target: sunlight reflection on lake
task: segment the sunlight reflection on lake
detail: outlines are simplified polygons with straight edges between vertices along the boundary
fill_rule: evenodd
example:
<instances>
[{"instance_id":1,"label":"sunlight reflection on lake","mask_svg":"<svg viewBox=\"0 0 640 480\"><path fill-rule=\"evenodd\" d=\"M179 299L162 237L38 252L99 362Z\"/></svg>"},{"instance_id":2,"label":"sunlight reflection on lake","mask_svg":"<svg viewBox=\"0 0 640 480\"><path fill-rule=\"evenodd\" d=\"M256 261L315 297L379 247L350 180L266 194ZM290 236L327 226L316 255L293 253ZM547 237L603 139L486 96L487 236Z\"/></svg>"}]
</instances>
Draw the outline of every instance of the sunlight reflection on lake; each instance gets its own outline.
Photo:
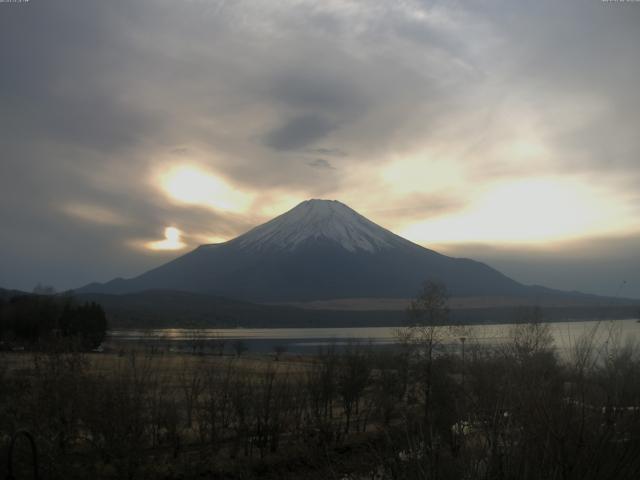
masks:
<instances>
[{"instance_id":1,"label":"sunlight reflection on lake","mask_svg":"<svg viewBox=\"0 0 640 480\"><path fill-rule=\"evenodd\" d=\"M193 341L229 341L241 340L250 346L250 351L261 352L269 351L276 345L283 345L288 347L290 351L307 351L322 346L334 344L339 346L354 342L382 346L396 343L397 327L355 327L351 328L292 328L256 329L250 328L220 329L213 328L201 329L185 329L181 328L113 330L109 332L109 339L118 342L160 342L181 343ZM548 324L554 340L554 345L558 350L565 351L571 350L582 337L591 336L598 346L622 345L640 338L640 323L634 319L627 320L559 322ZM460 338L464 336L468 347L475 344L496 345L508 340L515 324L487 324L465 326L461 328L442 327L442 342L453 346L460 342Z\"/></svg>"}]
</instances>

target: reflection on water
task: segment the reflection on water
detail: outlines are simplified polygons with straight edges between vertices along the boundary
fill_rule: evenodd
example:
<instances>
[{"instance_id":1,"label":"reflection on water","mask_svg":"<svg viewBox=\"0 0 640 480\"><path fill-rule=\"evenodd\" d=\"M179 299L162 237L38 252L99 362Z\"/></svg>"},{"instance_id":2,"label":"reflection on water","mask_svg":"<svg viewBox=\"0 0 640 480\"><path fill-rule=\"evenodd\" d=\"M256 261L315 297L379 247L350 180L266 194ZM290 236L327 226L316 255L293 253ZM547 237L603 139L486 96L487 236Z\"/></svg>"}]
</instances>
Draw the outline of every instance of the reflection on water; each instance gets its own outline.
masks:
<instances>
[{"instance_id":1,"label":"reflection on water","mask_svg":"<svg viewBox=\"0 0 640 480\"><path fill-rule=\"evenodd\" d=\"M116 342L127 341L150 342L159 341L183 343L196 340L201 341L228 341L241 340L247 343L252 351L268 351L275 345L285 345L292 351L298 351L330 344L342 345L352 342L370 343L376 345L388 345L396 342L397 327L357 327L355 328L312 328L234 329L151 329L113 330L109 332L109 339ZM579 340L587 336L592 337L596 345L623 344L640 338L640 323L634 319L602 321L558 322L549 324L555 347L560 350L567 350L573 348ZM500 324L498 325L475 325L454 329L442 327L444 343L457 343L463 335L468 343L497 344L508 339L515 324Z\"/></svg>"}]
</instances>

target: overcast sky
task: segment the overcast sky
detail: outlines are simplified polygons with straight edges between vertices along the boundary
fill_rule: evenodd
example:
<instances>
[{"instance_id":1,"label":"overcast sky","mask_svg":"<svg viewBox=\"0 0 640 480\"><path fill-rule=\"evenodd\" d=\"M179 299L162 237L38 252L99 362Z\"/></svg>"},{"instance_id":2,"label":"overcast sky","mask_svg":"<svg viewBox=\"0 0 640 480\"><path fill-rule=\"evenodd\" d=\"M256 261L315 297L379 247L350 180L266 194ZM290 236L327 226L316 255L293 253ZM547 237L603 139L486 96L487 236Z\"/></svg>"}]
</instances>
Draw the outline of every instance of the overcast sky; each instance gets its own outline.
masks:
<instances>
[{"instance_id":1,"label":"overcast sky","mask_svg":"<svg viewBox=\"0 0 640 480\"><path fill-rule=\"evenodd\" d=\"M444 253L483 260L519 281L564 289L640 298L640 2L564 1L390 1L58 0L31 0L26 3L0 3L0 287L30 289L39 281L62 290L119 276L131 277L202 244L227 240L309 198L339 199L374 221L411 240Z\"/></svg>"}]
</instances>

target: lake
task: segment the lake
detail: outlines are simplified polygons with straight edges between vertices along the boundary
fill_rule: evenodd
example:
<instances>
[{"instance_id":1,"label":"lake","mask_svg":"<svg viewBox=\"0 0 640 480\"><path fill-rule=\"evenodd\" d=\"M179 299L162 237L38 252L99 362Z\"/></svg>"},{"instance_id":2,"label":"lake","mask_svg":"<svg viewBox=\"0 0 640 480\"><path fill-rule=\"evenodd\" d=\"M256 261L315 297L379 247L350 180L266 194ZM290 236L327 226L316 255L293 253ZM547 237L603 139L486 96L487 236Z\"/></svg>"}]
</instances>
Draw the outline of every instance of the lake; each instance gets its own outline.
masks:
<instances>
[{"instance_id":1,"label":"lake","mask_svg":"<svg viewBox=\"0 0 640 480\"><path fill-rule=\"evenodd\" d=\"M233 329L184 329L180 328L111 330L108 335L108 343L127 343L131 342L161 344L173 350L187 350L197 344L206 351L211 350L225 341L227 352L231 351L231 344L239 339L247 346L249 352L260 353L272 352L275 347L280 346L293 353L314 353L320 347L333 344L339 348L352 343L369 343L378 347L392 347L397 341L395 334L397 327L359 327L357 328L315 328ZM640 339L640 323L635 319L623 320L558 322L549 324L555 347L562 352L569 352L581 338L591 334L599 348L608 348L614 345L622 345L626 342ZM443 327L443 343L453 349L461 343L460 337L465 336L467 347L476 344L496 345L508 341L515 324L484 324L464 326L462 331Z\"/></svg>"}]
</instances>

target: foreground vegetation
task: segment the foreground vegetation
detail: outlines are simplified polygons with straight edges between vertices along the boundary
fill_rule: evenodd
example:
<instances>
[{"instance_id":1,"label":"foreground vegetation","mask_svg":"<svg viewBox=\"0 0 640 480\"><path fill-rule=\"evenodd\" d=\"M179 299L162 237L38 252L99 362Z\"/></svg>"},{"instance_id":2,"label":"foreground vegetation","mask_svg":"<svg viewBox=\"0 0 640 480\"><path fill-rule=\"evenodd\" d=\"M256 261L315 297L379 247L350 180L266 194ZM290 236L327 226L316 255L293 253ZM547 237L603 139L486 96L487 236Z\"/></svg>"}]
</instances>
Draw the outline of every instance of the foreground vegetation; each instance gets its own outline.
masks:
<instances>
[{"instance_id":1,"label":"foreground vegetation","mask_svg":"<svg viewBox=\"0 0 640 480\"><path fill-rule=\"evenodd\" d=\"M217 341L194 337L190 355L163 349L161 343L148 342L133 350L104 353L87 353L102 340L106 326L103 310L95 304L80 305L64 297L18 296L0 306L0 333L25 350L0 352L0 439L3 450L18 438L13 451L0 451L0 458L11 458L1 475L28 478L36 464L25 440L32 438L36 447L40 479L69 479L315 478L320 479L564 479L636 478L640 468L640 355L636 345L619 338L614 323L594 324L593 332L576 341L570 351L558 352L539 310L529 310L504 344L487 344L470 337L463 327L450 326L445 287L428 282L409 309L410 324L397 330L397 345L385 349L358 344L320 349L316 355L296 357L277 347L274 356L249 356L239 341L227 357ZM605 341L597 329L606 329Z\"/></svg>"},{"instance_id":2,"label":"foreground vegetation","mask_svg":"<svg viewBox=\"0 0 640 480\"><path fill-rule=\"evenodd\" d=\"M58 342L39 352L2 354L0 372L0 435L5 449L11 434L22 428L32 433L37 443L41 478L101 478L126 479L149 478L215 478L546 479L637 478L640 461L640 362L635 347L616 340L614 334L605 345L594 345L589 336L580 340L566 358L560 360L545 324L529 323L515 327L508 344L484 347L469 338L458 342L454 352L443 348L445 337L451 339L451 330L423 322L400 331L398 349L384 350L352 345L342 349L329 348L308 357L234 357L174 354L152 349L111 354L87 354ZM31 461L25 443L19 443L16 452L16 467L27 479Z\"/></svg>"}]
</instances>

